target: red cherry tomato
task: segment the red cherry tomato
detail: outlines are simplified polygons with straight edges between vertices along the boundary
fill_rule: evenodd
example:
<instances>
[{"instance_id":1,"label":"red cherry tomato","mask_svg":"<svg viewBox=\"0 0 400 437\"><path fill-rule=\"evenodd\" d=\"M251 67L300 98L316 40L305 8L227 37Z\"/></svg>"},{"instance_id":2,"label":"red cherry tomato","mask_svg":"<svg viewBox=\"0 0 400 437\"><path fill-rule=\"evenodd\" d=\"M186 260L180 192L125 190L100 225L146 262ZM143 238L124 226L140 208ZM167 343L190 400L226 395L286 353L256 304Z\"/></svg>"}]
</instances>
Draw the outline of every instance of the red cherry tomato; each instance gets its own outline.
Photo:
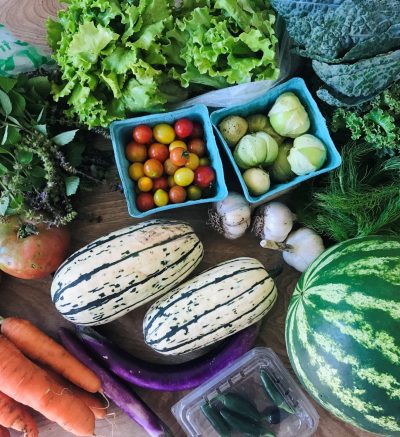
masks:
<instances>
[{"instance_id":1,"label":"red cherry tomato","mask_svg":"<svg viewBox=\"0 0 400 437\"><path fill-rule=\"evenodd\" d=\"M179 166L183 166L188 162L190 157L189 153L185 149L178 147L179 148L174 148L170 153L170 159L174 165Z\"/></svg>"},{"instance_id":2,"label":"red cherry tomato","mask_svg":"<svg viewBox=\"0 0 400 437\"><path fill-rule=\"evenodd\" d=\"M169 150L167 146L163 144L159 143L155 143L151 144L148 150L148 154L149 158L152 158L157 160L161 162L163 162L167 159L168 159L169 154Z\"/></svg>"},{"instance_id":3,"label":"red cherry tomato","mask_svg":"<svg viewBox=\"0 0 400 437\"><path fill-rule=\"evenodd\" d=\"M183 119L180 119L175 123L174 128L176 135L181 138L186 138L190 136L192 134L193 130L193 122L186 118L181 118Z\"/></svg>"},{"instance_id":4,"label":"red cherry tomato","mask_svg":"<svg viewBox=\"0 0 400 437\"><path fill-rule=\"evenodd\" d=\"M171 187L169 191L169 199L171 203L181 203L185 201L186 200L186 196L187 194L185 189L181 186L176 185L172 187Z\"/></svg>"},{"instance_id":5,"label":"red cherry tomato","mask_svg":"<svg viewBox=\"0 0 400 437\"><path fill-rule=\"evenodd\" d=\"M46 277L57 269L67 256L70 240L70 235L66 228L59 228L55 227L47 228L47 226L42 224L33 225L28 223L23 223L13 215L12 217L2 218L0 225L0 269L6 273L15 277L25 279L37 279Z\"/></svg>"},{"instance_id":6,"label":"red cherry tomato","mask_svg":"<svg viewBox=\"0 0 400 437\"><path fill-rule=\"evenodd\" d=\"M211 167L207 166L199 166L195 171L194 184L200 187L201 188L207 188L211 186L215 179L215 173L213 169Z\"/></svg>"},{"instance_id":7,"label":"red cherry tomato","mask_svg":"<svg viewBox=\"0 0 400 437\"><path fill-rule=\"evenodd\" d=\"M206 147L205 143L202 139L198 138L193 138L188 144L188 151L195 154L201 158L202 157L206 154Z\"/></svg>"},{"instance_id":8,"label":"red cherry tomato","mask_svg":"<svg viewBox=\"0 0 400 437\"><path fill-rule=\"evenodd\" d=\"M128 144L125 149L125 154L127 159L132 162L143 162L146 160L147 156L147 149L145 145L137 143L132 141L132 142L128 143Z\"/></svg>"},{"instance_id":9,"label":"red cherry tomato","mask_svg":"<svg viewBox=\"0 0 400 437\"><path fill-rule=\"evenodd\" d=\"M198 122L193 122L193 130L191 136L193 138L202 138L204 134L204 130L202 125Z\"/></svg>"},{"instance_id":10,"label":"red cherry tomato","mask_svg":"<svg viewBox=\"0 0 400 437\"><path fill-rule=\"evenodd\" d=\"M152 209L154 206L154 202L153 195L149 193L145 192L147 193L142 193L137 196L136 199L136 204L138 209L143 212Z\"/></svg>"},{"instance_id":11,"label":"red cherry tomato","mask_svg":"<svg viewBox=\"0 0 400 437\"><path fill-rule=\"evenodd\" d=\"M145 175L153 179L161 177L163 175L164 169L163 164L159 161L155 159L148 159L144 164L143 168Z\"/></svg>"},{"instance_id":12,"label":"red cherry tomato","mask_svg":"<svg viewBox=\"0 0 400 437\"><path fill-rule=\"evenodd\" d=\"M153 185L152 189L154 193L156 191L159 189L167 191L169 187L168 180L166 177L160 177L158 178L153 180Z\"/></svg>"},{"instance_id":13,"label":"red cherry tomato","mask_svg":"<svg viewBox=\"0 0 400 437\"><path fill-rule=\"evenodd\" d=\"M133 138L137 143L144 144L150 143L153 135L152 129L149 126L145 125L139 125L134 128L133 134Z\"/></svg>"}]
</instances>

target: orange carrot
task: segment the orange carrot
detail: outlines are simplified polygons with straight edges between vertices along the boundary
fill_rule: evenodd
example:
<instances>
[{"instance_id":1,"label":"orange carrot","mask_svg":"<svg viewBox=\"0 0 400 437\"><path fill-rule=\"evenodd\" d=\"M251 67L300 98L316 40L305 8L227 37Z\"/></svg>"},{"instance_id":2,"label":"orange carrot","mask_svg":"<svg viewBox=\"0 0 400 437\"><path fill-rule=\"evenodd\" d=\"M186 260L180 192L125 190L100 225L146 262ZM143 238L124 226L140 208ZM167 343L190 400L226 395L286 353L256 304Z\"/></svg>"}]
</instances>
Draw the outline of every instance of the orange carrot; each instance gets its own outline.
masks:
<instances>
[{"instance_id":1,"label":"orange carrot","mask_svg":"<svg viewBox=\"0 0 400 437\"><path fill-rule=\"evenodd\" d=\"M0 437L10 437L10 433L7 428L0 426Z\"/></svg>"},{"instance_id":2,"label":"orange carrot","mask_svg":"<svg viewBox=\"0 0 400 437\"><path fill-rule=\"evenodd\" d=\"M62 346L49 337L30 322L26 320L12 317L1 320L1 332L8 339L22 352L31 359L48 366L60 374L66 379L85 390L93 393L101 391L101 384L100 380L94 372L89 369L74 357Z\"/></svg>"},{"instance_id":3,"label":"orange carrot","mask_svg":"<svg viewBox=\"0 0 400 437\"><path fill-rule=\"evenodd\" d=\"M25 407L16 402L16 401L0 391L0 425L6 428L10 428L25 433L26 437L38 437L38 429L35 421L31 415L28 412ZM6 429L4 432L8 432ZM1 431L0 436L2 436Z\"/></svg>"},{"instance_id":4,"label":"orange carrot","mask_svg":"<svg viewBox=\"0 0 400 437\"><path fill-rule=\"evenodd\" d=\"M59 384L69 390L72 394L78 398L87 405L94 415L96 419L104 419L107 414L107 409L104 405L102 401L98 399L95 395L87 392L80 388L75 386L64 379L63 377L52 370L45 367L44 366L44 370Z\"/></svg>"},{"instance_id":5,"label":"orange carrot","mask_svg":"<svg viewBox=\"0 0 400 437\"><path fill-rule=\"evenodd\" d=\"M42 369L28 359L8 340L4 336L0 336L0 383L1 391L18 402L28 406L39 412L48 419L55 422L68 431L79 436L94 436L95 419L93 413L84 403L55 381Z\"/></svg>"}]
</instances>

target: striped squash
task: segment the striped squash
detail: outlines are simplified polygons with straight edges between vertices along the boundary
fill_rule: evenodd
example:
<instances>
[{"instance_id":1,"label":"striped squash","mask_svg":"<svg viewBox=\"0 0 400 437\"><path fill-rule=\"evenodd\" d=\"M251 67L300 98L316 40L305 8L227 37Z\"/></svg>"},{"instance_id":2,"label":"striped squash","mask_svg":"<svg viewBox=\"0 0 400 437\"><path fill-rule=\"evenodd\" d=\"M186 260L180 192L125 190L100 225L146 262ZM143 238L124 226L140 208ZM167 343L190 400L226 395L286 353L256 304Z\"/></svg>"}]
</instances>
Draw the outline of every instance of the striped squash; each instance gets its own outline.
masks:
<instances>
[{"instance_id":1,"label":"striped squash","mask_svg":"<svg viewBox=\"0 0 400 437\"><path fill-rule=\"evenodd\" d=\"M153 304L146 314L144 322L144 335L146 343L151 347L162 354L175 355L191 352L212 344L260 320L272 307L277 297L277 291L273 280L258 260L251 258L243 257L221 263L178 287L161 298Z\"/></svg>"},{"instance_id":2,"label":"striped squash","mask_svg":"<svg viewBox=\"0 0 400 437\"><path fill-rule=\"evenodd\" d=\"M359 428L384 435L400 435L400 238L371 236L349 240L339 244L326 251L313 262L300 278L290 303L286 321L286 336L287 350L293 369L310 395L326 409L339 418Z\"/></svg>"},{"instance_id":3,"label":"striped squash","mask_svg":"<svg viewBox=\"0 0 400 437\"><path fill-rule=\"evenodd\" d=\"M172 220L150 220L106 235L82 248L69 257L60 267L54 277L51 289L52 299L58 311L67 319L76 324L85 325L98 325L110 322L119 317L172 289L192 272L203 258L203 246L194 231L188 224Z\"/></svg>"}]
</instances>

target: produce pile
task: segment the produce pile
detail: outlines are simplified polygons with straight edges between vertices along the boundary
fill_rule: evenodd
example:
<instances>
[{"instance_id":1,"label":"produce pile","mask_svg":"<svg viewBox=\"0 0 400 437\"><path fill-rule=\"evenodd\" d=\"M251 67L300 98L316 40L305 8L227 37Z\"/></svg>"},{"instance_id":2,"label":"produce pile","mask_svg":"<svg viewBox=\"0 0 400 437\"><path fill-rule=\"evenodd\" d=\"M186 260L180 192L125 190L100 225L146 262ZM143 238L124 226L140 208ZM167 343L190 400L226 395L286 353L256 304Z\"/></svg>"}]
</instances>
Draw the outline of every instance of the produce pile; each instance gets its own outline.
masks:
<instances>
[{"instance_id":1,"label":"produce pile","mask_svg":"<svg viewBox=\"0 0 400 437\"><path fill-rule=\"evenodd\" d=\"M65 112L71 116L77 116L81 122L89 126L108 126L113 120L127 118L137 112L158 112L164 110L166 104L181 101L191 94L198 94L208 89L223 88L229 85L264 79L276 79L279 74L276 56L277 39L274 31L275 14L267 2L246 0L235 2L228 0L183 0L177 7L175 0L126 0L87 2L75 0L68 2L68 9L59 12L59 21L48 21L48 41L54 52L54 57L61 70L60 78L53 84L54 99L58 101L66 98L70 108Z\"/></svg>"},{"instance_id":2,"label":"produce pile","mask_svg":"<svg viewBox=\"0 0 400 437\"><path fill-rule=\"evenodd\" d=\"M182 203L186 200L198 200L203 197L208 197L212 191L216 176L207 153L207 148L203 137L204 133L201 123L192 121L186 118L181 118L175 122L173 127L166 123L157 124L152 128L147 125L139 125L134 128L132 135L133 140L128 143L125 149L125 156L132 163L128 168L129 177L136 182L135 187L138 195L135 200L137 208L141 211L145 211L170 204Z\"/></svg>"},{"instance_id":3,"label":"produce pile","mask_svg":"<svg viewBox=\"0 0 400 437\"><path fill-rule=\"evenodd\" d=\"M223 374L254 346L260 327L279 298L276 278L283 270L267 271L262 261L239 253L201 272L197 270L206 252L199 231L177 218L154 218L108 233L69 254L70 234L65 226L78 215L70 199L89 183L100 183L105 177L105 162L91 144L93 132L83 132L82 126L108 128L111 122L137 114L167 111L172 104L210 90L278 77L276 15L281 15L292 41L292 51L304 58L308 84L320 108L294 91L280 92L266 107L250 112L251 105L238 105L213 127L240 170L246 197L234 191L212 204L203 223L229 240L244 238L250 230L265 250L281 251L283 261L301 273L286 313L285 340L290 363L303 388L331 414L363 430L392 436L400 434L399 400L400 386L399 312L400 298L400 5L398 1L354 0L287 1L237 0L68 0L66 9L59 11L58 21L48 20L48 37L58 69L0 79L0 270L21 279L51 278L51 304L75 330L60 329L61 346L28 321L14 317L0 319L0 437L9 437L8 427L31 437L40 435L31 408L76 436L94 436L96 419L106 419L109 399L152 437L173 437L165 423L135 394L135 387L163 392L199 389ZM140 213L189 201L209 201L224 178L217 165L207 125L218 112L200 122L190 108L187 115L157 123L133 122L121 146L124 174L134 188L135 204ZM197 410L202 433L275 437L288 435L295 421L298 434L304 431L306 402L298 401L298 389L266 366L251 375L241 371L237 378L226 378L212 394L202 394ZM104 335L102 326L128 315L141 318L144 342L154 353L183 362L175 365L152 364L132 355ZM328 134L322 139L319 128L327 126L342 158L341 166L317 178L309 179L282 200L261 204L247 195L262 196L278 185L286 190L294 178L328 171L334 147Z\"/></svg>"},{"instance_id":4,"label":"produce pile","mask_svg":"<svg viewBox=\"0 0 400 437\"><path fill-rule=\"evenodd\" d=\"M286 92L279 96L270 109L265 108L269 115L260 114L249 114L246 119L236 115L231 115L222 120L218 127L224 139L230 147L234 147L233 156L236 163L240 169L245 170L242 175L244 181L251 195L256 196L262 195L269 191L271 185L270 178L270 173L275 183L281 183L289 181L296 176L306 175L319 169L323 166L327 158L327 152L326 147L320 139L309 133L310 125L310 119L304 107L297 96L291 92Z\"/></svg>"}]
</instances>

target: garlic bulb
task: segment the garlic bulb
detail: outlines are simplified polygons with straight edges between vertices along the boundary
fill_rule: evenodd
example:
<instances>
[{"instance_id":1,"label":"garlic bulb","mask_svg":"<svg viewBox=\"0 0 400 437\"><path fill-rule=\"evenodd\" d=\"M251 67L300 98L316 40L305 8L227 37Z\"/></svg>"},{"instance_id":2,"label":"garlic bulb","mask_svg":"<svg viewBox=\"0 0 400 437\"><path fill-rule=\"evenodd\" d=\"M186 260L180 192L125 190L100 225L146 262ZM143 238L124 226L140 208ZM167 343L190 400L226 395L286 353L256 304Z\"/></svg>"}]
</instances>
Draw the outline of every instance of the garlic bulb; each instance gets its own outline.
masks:
<instances>
[{"instance_id":1,"label":"garlic bulb","mask_svg":"<svg viewBox=\"0 0 400 437\"><path fill-rule=\"evenodd\" d=\"M265 205L260 208L254 223L253 232L263 239L278 242L283 242L287 237L293 226L293 221L295 220L295 216L286 205L279 202L272 202Z\"/></svg>"},{"instance_id":2,"label":"garlic bulb","mask_svg":"<svg viewBox=\"0 0 400 437\"><path fill-rule=\"evenodd\" d=\"M209 218L208 222L213 229L223 234L226 239L235 239L242 236L250 225L251 219L251 211L249 205L244 196L231 191L225 199L214 204L214 209L209 211Z\"/></svg>"},{"instance_id":3,"label":"garlic bulb","mask_svg":"<svg viewBox=\"0 0 400 437\"><path fill-rule=\"evenodd\" d=\"M285 262L297 270L301 272L305 271L308 267L325 249L322 238L312 230L308 228L300 228L290 234L284 243L279 243L269 240L263 240L259 243L262 247L282 251Z\"/></svg>"},{"instance_id":4,"label":"garlic bulb","mask_svg":"<svg viewBox=\"0 0 400 437\"><path fill-rule=\"evenodd\" d=\"M325 250L322 238L312 230L304 227L292 232L286 240L286 245L292 248L283 252L283 257L285 262L301 272L305 271L310 264Z\"/></svg>"}]
</instances>

